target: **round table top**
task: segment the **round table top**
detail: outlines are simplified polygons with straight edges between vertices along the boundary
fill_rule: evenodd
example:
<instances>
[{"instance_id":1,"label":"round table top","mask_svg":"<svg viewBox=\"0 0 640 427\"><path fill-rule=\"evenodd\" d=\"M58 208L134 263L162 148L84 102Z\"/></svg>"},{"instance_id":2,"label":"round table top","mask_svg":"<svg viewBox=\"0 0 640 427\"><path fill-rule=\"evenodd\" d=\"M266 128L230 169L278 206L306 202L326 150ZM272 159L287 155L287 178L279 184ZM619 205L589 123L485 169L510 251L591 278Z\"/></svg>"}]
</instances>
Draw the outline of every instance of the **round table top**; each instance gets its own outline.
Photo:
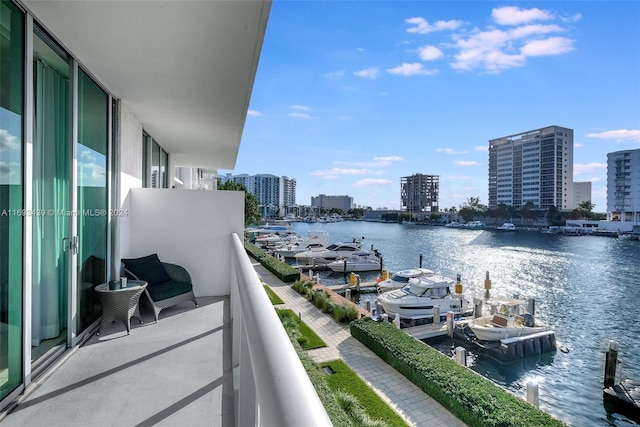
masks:
<instances>
[{"instance_id":1,"label":"round table top","mask_svg":"<svg viewBox=\"0 0 640 427\"><path fill-rule=\"evenodd\" d=\"M140 287L145 287L147 284L147 282L140 280L128 280L126 288L121 288L113 290L109 289L109 283L103 283L98 285L94 288L96 292L118 292L122 291L133 290Z\"/></svg>"}]
</instances>

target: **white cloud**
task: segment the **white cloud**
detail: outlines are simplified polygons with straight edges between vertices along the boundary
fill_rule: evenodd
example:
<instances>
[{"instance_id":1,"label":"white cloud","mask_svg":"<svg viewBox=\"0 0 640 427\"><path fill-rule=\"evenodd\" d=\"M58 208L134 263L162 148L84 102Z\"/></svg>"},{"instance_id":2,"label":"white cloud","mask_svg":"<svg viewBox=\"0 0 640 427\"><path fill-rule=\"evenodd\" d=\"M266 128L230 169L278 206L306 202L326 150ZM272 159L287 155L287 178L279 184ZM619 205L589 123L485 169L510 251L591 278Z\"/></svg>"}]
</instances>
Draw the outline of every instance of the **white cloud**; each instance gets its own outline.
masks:
<instances>
[{"instance_id":1,"label":"white cloud","mask_svg":"<svg viewBox=\"0 0 640 427\"><path fill-rule=\"evenodd\" d=\"M450 154L455 155L465 154L469 152L465 151L461 151L450 148L437 148L436 151L442 153Z\"/></svg>"},{"instance_id":2,"label":"white cloud","mask_svg":"<svg viewBox=\"0 0 640 427\"><path fill-rule=\"evenodd\" d=\"M462 26L463 22L458 20L438 21L433 24L428 23L428 21L421 17L413 17L405 20L405 22L413 26L407 29L408 33L426 34L431 32L447 30L454 30Z\"/></svg>"},{"instance_id":3,"label":"white cloud","mask_svg":"<svg viewBox=\"0 0 640 427\"><path fill-rule=\"evenodd\" d=\"M579 13L574 14L574 15L566 17L560 17L560 18L563 22L570 23L576 22L582 19L582 15Z\"/></svg>"},{"instance_id":4,"label":"white cloud","mask_svg":"<svg viewBox=\"0 0 640 427\"><path fill-rule=\"evenodd\" d=\"M553 15L549 12L537 8L527 9L521 9L516 6L506 6L499 8L494 8L492 11L492 17L497 24L504 25L517 25L528 22L553 19Z\"/></svg>"},{"instance_id":5,"label":"white cloud","mask_svg":"<svg viewBox=\"0 0 640 427\"><path fill-rule=\"evenodd\" d=\"M418 48L418 52L419 56L422 60L427 61L435 60L444 56L444 54L438 47L428 45Z\"/></svg>"},{"instance_id":6,"label":"white cloud","mask_svg":"<svg viewBox=\"0 0 640 427\"><path fill-rule=\"evenodd\" d=\"M474 151L479 152L488 152L488 146L484 145L479 145L474 147Z\"/></svg>"},{"instance_id":7,"label":"white cloud","mask_svg":"<svg viewBox=\"0 0 640 427\"><path fill-rule=\"evenodd\" d=\"M574 164L574 175L590 174L594 174L607 168L607 163L599 163L593 162L586 164Z\"/></svg>"},{"instance_id":8,"label":"white cloud","mask_svg":"<svg viewBox=\"0 0 640 427\"><path fill-rule=\"evenodd\" d=\"M338 161L333 162L334 164L339 165L347 165L359 167L370 168L377 168L381 167L388 166L394 162L402 161L406 160L404 158L397 156L384 156L382 157L374 157L373 161L352 162Z\"/></svg>"},{"instance_id":9,"label":"white cloud","mask_svg":"<svg viewBox=\"0 0 640 427\"><path fill-rule=\"evenodd\" d=\"M379 69L376 67L370 67L365 69L357 71L353 73L355 76L364 78L375 79L379 77Z\"/></svg>"},{"instance_id":10,"label":"white cloud","mask_svg":"<svg viewBox=\"0 0 640 427\"><path fill-rule=\"evenodd\" d=\"M262 113L260 111L254 110L248 110L247 113L247 115L252 116L262 116Z\"/></svg>"},{"instance_id":11,"label":"white cloud","mask_svg":"<svg viewBox=\"0 0 640 427\"><path fill-rule=\"evenodd\" d=\"M577 143L574 143L574 148L580 148L584 146L583 144L579 143L575 142Z\"/></svg>"},{"instance_id":12,"label":"white cloud","mask_svg":"<svg viewBox=\"0 0 640 427\"><path fill-rule=\"evenodd\" d=\"M478 68L483 69L491 73L496 73L506 69L524 66L528 57L534 57L565 54L574 50L575 39L553 35L567 31L562 26L554 24L546 24L528 23L537 20L545 20L555 18L551 13L537 9L522 10L517 7L507 7L493 10L494 18L499 23L512 26L505 29L494 27L490 27L485 30L476 29L468 35L457 35L453 47L458 50L450 67L458 70L467 71Z\"/></svg>"},{"instance_id":13,"label":"white cloud","mask_svg":"<svg viewBox=\"0 0 640 427\"><path fill-rule=\"evenodd\" d=\"M19 138L13 135L8 131L4 129L0 129L0 152L12 150L13 151L20 151L20 142Z\"/></svg>"},{"instance_id":14,"label":"white cloud","mask_svg":"<svg viewBox=\"0 0 640 427\"><path fill-rule=\"evenodd\" d=\"M357 169L337 168L333 168L328 170L319 170L310 172L310 176L316 176L320 177L324 179L336 179L342 176L364 175L370 173L370 171L366 169Z\"/></svg>"},{"instance_id":15,"label":"white cloud","mask_svg":"<svg viewBox=\"0 0 640 427\"><path fill-rule=\"evenodd\" d=\"M572 51L574 40L562 37L551 37L529 40L531 36L539 36L563 30L559 27L554 25L530 25L528 26L520 27L506 31L495 29L476 33L467 38L460 38L456 43L459 52L454 56L455 60L451 64L452 68L460 70L470 70L476 68L482 68L490 72L497 72L510 68L524 66L528 56L560 55Z\"/></svg>"},{"instance_id":16,"label":"white cloud","mask_svg":"<svg viewBox=\"0 0 640 427\"><path fill-rule=\"evenodd\" d=\"M287 115L290 117L295 118L306 119L310 119L311 117L309 114L296 112L292 112Z\"/></svg>"},{"instance_id":17,"label":"white cloud","mask_svg":"<svg viewBox=\"0 0 640 427\"><path fill-rule=\"evenodd\" d=\"M476 161L456 161L455 164L459 166L476 166L480 165L480 163Z\"/></svg>"},{"instance_id":18,"label":"white cloud","mask_svg":"<svg viewBox=\"0 0 640 427\"><path fill-rule=\"evenodd\" d=\"M289 107L290 109L300 111L311 111L312 109L311 107L302 105L293 105Z\"/></svg>"},{"instance_id":19,"label":"white cloud","mask_svg":"<svg viewBox=\"0 0 640 427\"><path fill-rule=\"evenodd\" d=\"M363 179L358 181L353 185L357 187L378 186L389 186L393 185L393 182L389 180L381 179L375 179L370 178L366 179Z\"/></svg>"},{"instance_id":20,"label":"white cloud","mask_svg":"<svg viewBox=\"0 0 640 427\"><path fill-rule=\"evenodd\" d=\"M0 175L10 175L14 174L14 171L4 162L0 162Z\"/></svg>"},{"instance_id":21,"label":"white cloud","mask_svg":"<svg viewBox=\"0 0 640 427\"><path fill-rule=\"evenodd\" d=\"M597 133L592 133L585 135L590 138L623 141L640 142L640 130L634 130L620 129L618 130L613 130Z\"/></svg>"},{"instance_id":22,"label":"white cloud","mask_svg":"<svg viewBox=\"0 0 640 427\"><path fill-rule=\"evenodd\" d=\"M21 181L21 163L17 162L12 162L8 164L5 162L0 161L0 185L20 185Z\"/></svg>"},{"instance_id":23,"label":"white cloud","mask_svg":"<svg viewBox=\"0 0 640 427\"><path fill-rule=\"evenodd\" d=\"M562 37L552 37L544 39L531 41L520 48L520 52L525 56L534 56L557 55L567 53L573 50L573 42L575 41Z\"/></svg>"},{"instance_id":24,"label":"white cloud","mask_svg":"<svg viewBox=\"0 0 640 427\"><path fill-rule=\"evenodd\" d=\"M422 64L418 63L403 63L402 65L386 70L392 74L400 75L404 76L425 75L432 75L437 73L437 70L429 70L424 68Z\"/></svg>"},{"instance_id":25,"label":"white cloud","mask_svg":"<svg viewBox=\"0 0 640 427\"><path fill-rule=\"evenodd\" d=\"M378 161L389 162L398 161L402 161L406 160L402 157L398 156L378 156L380 157L375 157L374 160Z\"/></svg>"}]
</instances>

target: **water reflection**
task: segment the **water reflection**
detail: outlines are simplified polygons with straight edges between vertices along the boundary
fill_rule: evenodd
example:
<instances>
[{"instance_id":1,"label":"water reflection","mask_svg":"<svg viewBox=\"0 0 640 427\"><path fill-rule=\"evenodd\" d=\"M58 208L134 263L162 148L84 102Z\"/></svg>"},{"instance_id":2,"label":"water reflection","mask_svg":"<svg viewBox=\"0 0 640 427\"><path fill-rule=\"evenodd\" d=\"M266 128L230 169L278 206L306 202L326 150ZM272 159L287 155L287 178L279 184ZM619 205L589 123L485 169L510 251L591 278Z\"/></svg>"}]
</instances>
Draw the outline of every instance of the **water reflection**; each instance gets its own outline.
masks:
<instances>
[{"instance_id":1,"label":"water reflection","mask_svg":"<svg viewBox=\"0 0 640 427\"><path fill-rule=\"evenodd\" d=\"M300 236L312 229L328 230L332 241L349 240L356 236L365 236L365 247L375 246L383 254L385 268L392 271L418 266L421 254L424 266L452 279L461 274L465 293L479 296L483 294L483 282L486 270L491 273L493 295L516 296L524 299L535 298L537 319L555 329L557 342L569 349L568 353L559 352L513 365L497 367L477 355L472 368L519 395L524 396L524 387L528 381L540 382L540 408L574 426L633 425L623 416L609 412L602 401L602 388L605 352L611 339L620 342L622 364L618 372L618 378L640 379L640 353L636 352L640 329L640 314L637 307L640 302L640 242L588 236L575 237L523 232L511 233L498 233L485 230L468 230L359 222L344 222L328 224L295 224ZM324 283L344 283L342 274L320 274ZM362 281L374 280L377 274L362 273ZM375 295L365 295L359 300L361 304L375 299Z\"/></svg>"}]
</instances>

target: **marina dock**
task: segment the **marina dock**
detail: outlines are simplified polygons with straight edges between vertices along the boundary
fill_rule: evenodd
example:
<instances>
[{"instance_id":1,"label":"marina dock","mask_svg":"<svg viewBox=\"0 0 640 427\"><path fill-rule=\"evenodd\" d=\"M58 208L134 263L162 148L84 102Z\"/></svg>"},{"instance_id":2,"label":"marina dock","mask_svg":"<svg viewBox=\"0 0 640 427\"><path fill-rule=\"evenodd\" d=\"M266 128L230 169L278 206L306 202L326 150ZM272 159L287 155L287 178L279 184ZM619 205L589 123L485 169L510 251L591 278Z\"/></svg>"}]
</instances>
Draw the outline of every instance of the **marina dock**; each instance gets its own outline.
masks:
<instances>
[{"instance_id":1,"label":"marina dock","mask_svg":"<svg viewBox=\"0 0 640 427\"><path fill-rule=\"evenodd\" d=\"M636 381L627 379L620 383L604 389L603 394L604 399L631 416L637 420L640 420L640 381Z\"/></svg>"}]
</instances>

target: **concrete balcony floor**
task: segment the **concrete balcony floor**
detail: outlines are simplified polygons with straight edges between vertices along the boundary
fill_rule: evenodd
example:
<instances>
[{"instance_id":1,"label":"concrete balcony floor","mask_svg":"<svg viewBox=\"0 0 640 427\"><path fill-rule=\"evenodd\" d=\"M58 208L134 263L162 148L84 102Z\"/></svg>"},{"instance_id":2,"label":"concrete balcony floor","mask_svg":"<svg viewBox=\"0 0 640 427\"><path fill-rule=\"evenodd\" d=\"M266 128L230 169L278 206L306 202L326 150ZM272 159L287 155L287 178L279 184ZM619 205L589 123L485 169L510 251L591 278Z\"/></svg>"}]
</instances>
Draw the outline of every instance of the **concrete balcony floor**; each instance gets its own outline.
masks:
<instances>
[{"instance_id":1,"label":"concrete balcony floor","mask_svg":"<svg viewBox=\"0 0 640 427\"><path fill-rule=\"evenodd\" d=\"M125 326L117 322L106 328L99 336L94 335L64 358L57 368L37 379L32 390L2 421L3 427L16 426L149 426L154 425L177 426L234 426L234 396L231 363L231 324L229 318L229 298L204 297L198 299L200 305L197 309L189 302L163 310L159 322L155 323L149 309L142 309L144 323L140 324L134 317L131 321L131 334L127 335Z\"/></svg>"}]
</instances>

